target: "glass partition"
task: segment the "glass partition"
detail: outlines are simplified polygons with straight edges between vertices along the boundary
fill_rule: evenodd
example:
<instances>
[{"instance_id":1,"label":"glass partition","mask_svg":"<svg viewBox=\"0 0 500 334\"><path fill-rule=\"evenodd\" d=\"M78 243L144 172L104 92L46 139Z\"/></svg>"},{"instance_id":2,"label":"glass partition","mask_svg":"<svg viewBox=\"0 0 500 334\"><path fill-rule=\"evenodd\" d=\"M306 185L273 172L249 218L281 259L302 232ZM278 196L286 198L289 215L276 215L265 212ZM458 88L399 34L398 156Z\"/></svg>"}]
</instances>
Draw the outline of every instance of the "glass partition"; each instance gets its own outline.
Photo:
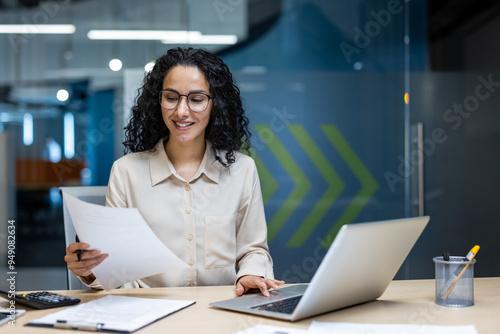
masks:
<instances>
[{"instance_id":1,"label":"glass partition","mask_svg":"<svg viewBox=\"0 0 500 334\"><path fill-rule=\"evenodd\" d=\"M410 115L404 97L408 85L409 65L410 6L401 1L370 1L356 2L334 1L283 1L282 11L272 26L256 39L225 51L221 54L234 71L249 112L253 133L253 156L258 164L264 197L270 246L275 262L276 275L288 282L301 282L310 280L321 260L326 248L332 241L341 226L352 223L402 217L409 214L407 194L408 176L405 172L407 148L406 130ZM424 6L416 6L412 15L418 21L425 20ZM412 66L423 68L427 64L415 61ZM416 43L421 52L425 52L425 44ZM397 277L410 277L407 269Z\"/></svg>"}]
</instances>

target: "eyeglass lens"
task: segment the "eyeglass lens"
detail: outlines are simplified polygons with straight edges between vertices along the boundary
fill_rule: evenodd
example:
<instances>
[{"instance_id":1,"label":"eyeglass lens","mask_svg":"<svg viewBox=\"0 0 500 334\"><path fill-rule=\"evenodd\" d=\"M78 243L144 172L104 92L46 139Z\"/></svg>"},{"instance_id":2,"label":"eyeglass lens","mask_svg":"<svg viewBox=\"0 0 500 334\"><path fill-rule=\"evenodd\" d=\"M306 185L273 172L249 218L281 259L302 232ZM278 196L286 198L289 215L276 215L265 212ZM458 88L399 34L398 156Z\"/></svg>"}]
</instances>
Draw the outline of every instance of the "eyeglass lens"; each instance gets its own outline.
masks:
<instances>
[{"instance_id":1,"label":"eyeglass lens","mask_svg":"<svg viewBox=\"0 0 500 334\"><path fill-rule=\"evenodd\" d=\"M208 107L209 98L207 95L199 93L192 93L187 96L187 102L189 107L192 111L199 112L203 111ZM162 91L160 95L160 100L161 106L167 109L174 109L178 105L180 100L180 96L177 92L167 91Z\"/></svg>"}]
</instances>

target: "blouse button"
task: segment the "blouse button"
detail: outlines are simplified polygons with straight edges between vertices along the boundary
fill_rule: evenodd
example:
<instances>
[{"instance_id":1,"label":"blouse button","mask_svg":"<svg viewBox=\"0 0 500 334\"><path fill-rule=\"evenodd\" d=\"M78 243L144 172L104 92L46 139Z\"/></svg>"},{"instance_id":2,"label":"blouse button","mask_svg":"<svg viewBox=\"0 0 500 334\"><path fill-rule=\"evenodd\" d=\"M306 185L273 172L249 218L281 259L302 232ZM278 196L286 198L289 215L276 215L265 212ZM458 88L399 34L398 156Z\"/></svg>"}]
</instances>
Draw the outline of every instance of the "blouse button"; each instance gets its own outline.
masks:
<instances>
[{"instance_id":1,"label":"blouse button","mask_svg":"<svg viewBox=\"0 0 500 334\"><path fill-rule=\"evenodd\" d=\"M188 191L191 189L189 184L185 184L185 190Z\"/></svg>"},{"instance_id":2,"label":"blouse button","mask_svg":"<svg viewBox=\"0 0 500 334\"><path fill-rule=\"evenodd\" d=\"M193 239L193 235L191 234L189 234L187 239L190 241L194 240Z\"/></svg>"},{"instance_id":3,"label":"blouse button","mask_svg":"<svg viewBox=\"0 0 500 334\"><path fill-rule=\"evenodd\" d=\"M195 265L194 264L194 260L190 259L192 260L189 260L188 264L191 266Z\"/></svg>"},{"instance_id":4,"label":"blouse button","mask_svg":"<svg viewBox=\"0 0 500 334\"><path fill-rule=\"evenodd\" d=\"M190 209L186 209L186 212L188 215L191 214L192 210Z\"/></svg>"},{"instance_id":5,"label":"blouse button","mask_svg":"<svg viewBox=\"0 0 500 334\"><path fill-rule=\"evenodd\" d=\"M190 287L194 287L194 283L191 282L187 285Z\"/></svg>"}]
</instances>

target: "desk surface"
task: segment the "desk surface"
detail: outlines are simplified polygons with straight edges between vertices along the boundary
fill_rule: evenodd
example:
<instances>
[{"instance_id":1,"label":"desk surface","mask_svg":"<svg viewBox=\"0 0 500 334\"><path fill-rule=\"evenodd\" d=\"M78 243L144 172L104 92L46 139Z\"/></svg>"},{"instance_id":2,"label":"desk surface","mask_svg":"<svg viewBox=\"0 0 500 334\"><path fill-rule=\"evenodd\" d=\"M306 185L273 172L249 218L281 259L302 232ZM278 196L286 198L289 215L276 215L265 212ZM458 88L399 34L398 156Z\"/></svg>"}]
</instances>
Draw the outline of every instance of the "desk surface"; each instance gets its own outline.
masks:
<instances>
[{"instance_id":1,"label":"desk surface","mask_svg":"<svg viewBox=\"0 0 500 334\"><path fill-rule=\"evenodd\" d=\"M167 328L169 333L231 333L260 324L264 324L307 329L312 321L374 323L394 324L465 325L474 324L479 334L498 333L500 326L500 278L475 278L475 306L463 308L452 308L439 306L434 303L434 280L421 280L393 281L383 295L378 300L296 322L281 321L255 316L215 309L208 306L210 302L235 297L233 286L136 289L119 289L108 292L84 290L62 291L57 292L80 298L84 302L99 298L108 294L140 297L195 300L196 304L160 320L136 332L137 333L164 333ZM15 327L5 324L0 327L2 333L34 333L43 334L47 333L62 334L63 330L57 329L24 326L29 320L38 318L46 314L60 309L50 310L28 310L24 316L17 318ZM7 301L0 299L0 308L8 306Z\"/></svg>"}]
</instances>

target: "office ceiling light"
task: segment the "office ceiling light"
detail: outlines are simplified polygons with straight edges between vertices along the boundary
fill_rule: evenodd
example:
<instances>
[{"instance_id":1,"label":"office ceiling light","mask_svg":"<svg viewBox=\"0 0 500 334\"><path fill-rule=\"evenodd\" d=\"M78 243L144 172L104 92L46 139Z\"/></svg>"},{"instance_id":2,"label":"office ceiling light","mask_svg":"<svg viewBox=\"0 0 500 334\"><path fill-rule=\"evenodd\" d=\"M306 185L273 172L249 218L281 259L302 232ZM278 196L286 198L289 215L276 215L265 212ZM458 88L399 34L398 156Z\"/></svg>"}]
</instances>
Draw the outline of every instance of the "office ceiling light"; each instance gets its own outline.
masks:
<instances>
[{"instance_id":1,"label":"office ceiling light","mask_svg":"<svg viewBox=\"0 0 500 334\"><path fill-rule=\"evenodd\" d=\"M29 113L25 113L23 117L23 141L24 145L29 146L33 143L34 134L33 133L33 116Z\"/></svg>"},{"instance_id":2,"label":"office ceiling light","mask_svg":"<svg viewBox=\"0 0 500 334\"><path fill-rule=\"evenodd\" d=\"M90 30L87 35L88 38L92 40L172 40L185 41L186 39L193 38L197 36L201 36L201 33L197 31L186 31L164 30Z\"/></svg>"},{"instance_id":3,"label":"office ceiling light","mask_svg":"<svg viewBox=\"0 0 500 334\"><path fill-rule=\"evenodd\" d=\"M172 39L166 39L162 40L162 44L175 44L179 43L186 44L200 44L207 45L211 44L216 45L233 45L237 43L238 39L236 35L197 35L199 36L194 36L185 39L181 41Z\"/></svg>"},{"instance_id":4,"label":"office ceiling light","mask_svg":"<svg viewBox=\"0 0 500 334\"><path fill-rule=\"evenodd\" d=\"M237 35L204 35L198 31L170 30L90 30L87 35L89 39L94 40L158 40L165 44L205 44L232 45L238 41Z\"/></svg>"},{"instance_id":5,"label":"office ceiling light","mask_svg":"<svg viewBox=\"0 0 500 334\"><path fill-rule=\"evenodd\" d=\"M0 24L0 34L71 34L75 33L76 29L74 25L42 24Z\"/></svg>"},{"instance_id":6,"label":"office ceiling light","mask_svg":"<svg viewBox=\"0 0 500 334\"><path fill-rule=\"evenodd\" d=\"M75 154L75 128L74 115L70 112L66 112L64 115L64 154L67 159L72 159Z\"/></svg>"},{"instance_id":7,"label":"office ceiling light","mask_svg":"<svg viewBox=\"0 0 500 334\"><path fill-rule=\"evenodd\" d=\"M69 95L68 91L64 89L57 90L56 97L59 101L64 102L68 100L69 96Z\"/></svg>"},{"instance_id":8,"label":"office ceiling light","mask_svg":"<svg viewBox=\"0 0 500 334\"><path fill-rule=\"evenodd\" d=\"M112 71L117 71L121 70L122 66L122 61L119 59L113 59L109 62L109 66Z\"/></svg>"},{"instance_id":9,"label":"office ceiling light","mask_svg":"<svg viewBox=\"0 0 500 334\"><path fill-rule=\"evenodd\" d=\"M155 64L155 62L153 61L149 62L144 66L145 73L146 72L151 72L151 71L153 68Z\"/></svg>"}]
</instances>

